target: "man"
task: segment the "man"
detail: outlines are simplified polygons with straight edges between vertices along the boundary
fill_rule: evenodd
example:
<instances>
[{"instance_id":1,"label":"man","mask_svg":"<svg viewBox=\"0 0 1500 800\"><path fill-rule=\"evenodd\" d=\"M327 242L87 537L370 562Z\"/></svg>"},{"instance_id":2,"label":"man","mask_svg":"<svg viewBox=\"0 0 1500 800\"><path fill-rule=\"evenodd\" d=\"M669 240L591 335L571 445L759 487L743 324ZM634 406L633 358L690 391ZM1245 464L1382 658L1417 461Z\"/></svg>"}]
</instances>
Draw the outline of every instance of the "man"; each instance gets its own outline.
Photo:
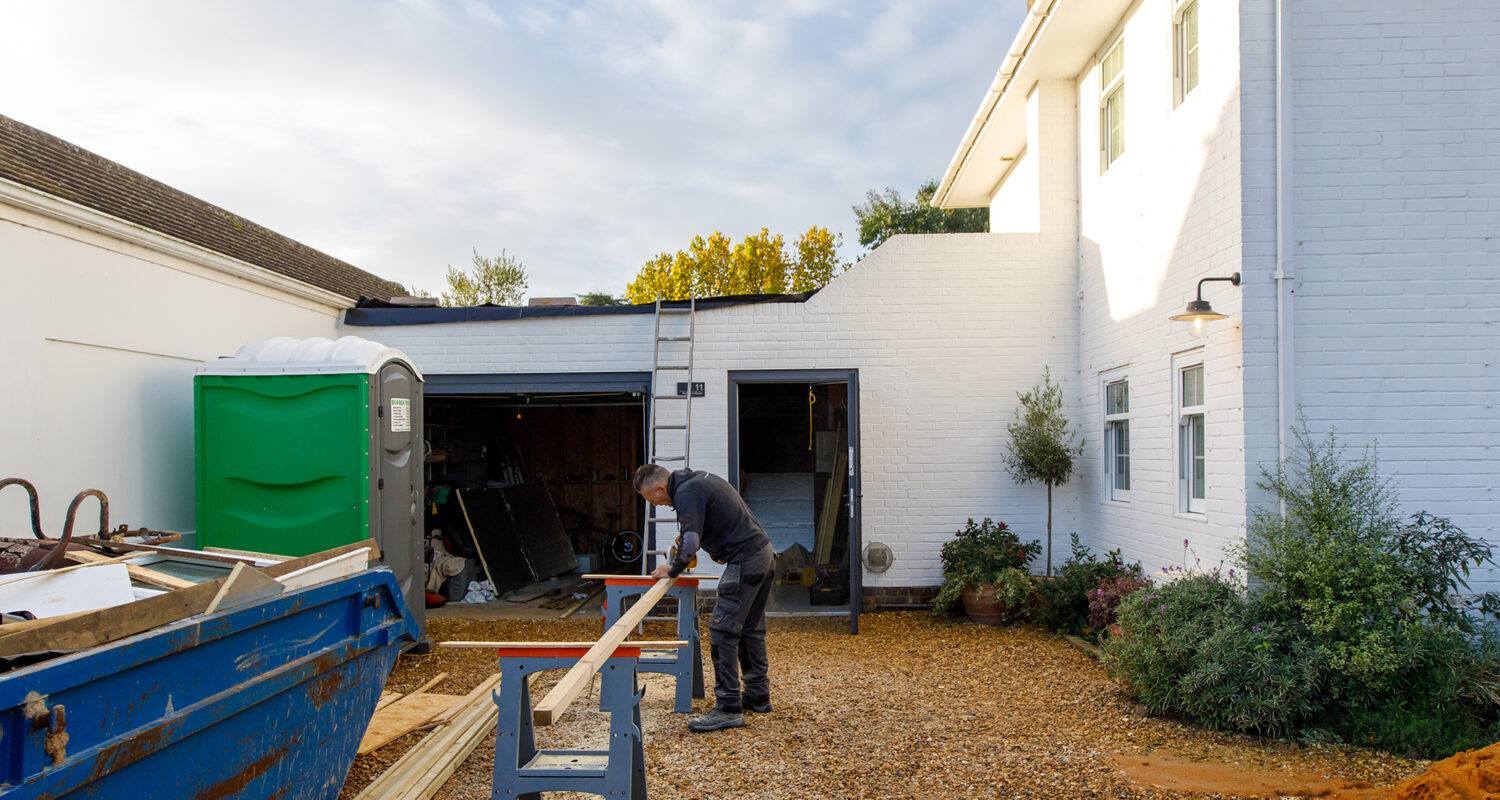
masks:
<instances>
[{"instance_id":1,"label":"man","mask_svg":"<svg viewBox=\"0 0 1500 800\"><path fill-rule=\"evenodd\" d=\"M723 478L700 471L682 470L671 472L659 465L647 464L635 470L633 486L652 505L673 507L679 530L676 555L670 563L657 566L651 576L657 580L680 575L702 547L715 561L726 564L710 623L711 654L715 675L715 706L707 715L688 721L689 730L699 732L744 726L743 709L769 714L770 705L764 612L774 576L774 553L768 536L738 493ZM743 666L743 691L740 672Z\"/></svg>"}]
</instances>

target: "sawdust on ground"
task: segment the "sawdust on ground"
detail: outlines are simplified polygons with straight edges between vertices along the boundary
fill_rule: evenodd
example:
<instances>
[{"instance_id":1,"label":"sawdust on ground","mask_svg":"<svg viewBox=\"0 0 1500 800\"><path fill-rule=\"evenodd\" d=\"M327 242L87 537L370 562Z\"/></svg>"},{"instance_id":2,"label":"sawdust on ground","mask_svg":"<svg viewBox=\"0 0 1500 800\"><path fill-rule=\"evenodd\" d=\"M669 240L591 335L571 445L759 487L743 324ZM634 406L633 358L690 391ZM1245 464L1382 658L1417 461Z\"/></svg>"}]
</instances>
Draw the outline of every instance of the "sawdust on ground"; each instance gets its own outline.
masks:
<instances>
[{"instance_id":1,"label":"sawdust on ground","mask_svg":"<svg viewBox=\"0 0 1500 800\"><path fill-rule=\"evenodd\" d=\"M1203 730L1168 719L1144 717L1092 659L1057 638L1028 627L998 628L935 621L926 613L886 613L861 616L861 635L851 637L842 618L778 618L768 623L774 713L747 716L747 728L695 735L684 728L685 717L672 713L674 686L667 675L642 675L647 690L642 706L648 788L653 800L697 798L1085 798L1272 797L1305 790L1313 797L1361 787L1389 787L1423 772L1428 763L1357 748L1300 745ZM434 640L593 641L603 630L598 620L431 620L428 633ZM462 695L497 669L490 650L436 648L431 656L401 658L386 688L408 691L442 670L451 675L431 691ZM537 730L539 747L602 747L608 725L594 694L575 703L559 724ZM435 796L440 800L479 800L491 797L493 735ZM420 738L410 734L380 750L357 758L341 798L349 800ZM562 675L561 671L538 675L532 691L537 699ZM694 701L697 714L711 707L712 664L707 664L710 699ZM669 638L671 629L647 627L644 638ZM548 793L549 798L585 797L571 793ZM1397 795L1349 795L1350 800Z\"/></svg>"}]
</instances>

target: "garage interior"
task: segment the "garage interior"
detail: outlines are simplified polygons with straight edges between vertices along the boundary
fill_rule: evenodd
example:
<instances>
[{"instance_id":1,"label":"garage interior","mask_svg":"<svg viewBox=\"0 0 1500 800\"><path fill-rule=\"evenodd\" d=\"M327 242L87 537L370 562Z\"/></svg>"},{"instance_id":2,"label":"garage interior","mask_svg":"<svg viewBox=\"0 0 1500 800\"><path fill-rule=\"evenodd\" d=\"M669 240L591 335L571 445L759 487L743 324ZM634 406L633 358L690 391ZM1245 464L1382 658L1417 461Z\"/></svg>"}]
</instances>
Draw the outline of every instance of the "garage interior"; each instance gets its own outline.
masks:
<instances>
[{"instance_id":1,"label":"garage interior","mask_svg":"<svg viewBox=\"0 0 1500 800\"><path fill-rule=\"evenodd\" d=\"M777 558L777 574L767 613L792 614L849 613L849 520L847 472L849 417L847 383L739 383L737 487L771 539Z\"/></svg>"},{"instance_id":2,"label":"garage interior","mask_svg":"<svg viewBox=\"0 0 1500 800\"><path fill-rule=\"evenodd\" d=\"M444 594L451 600L460 600L470 580L484 580L484 564L474 557L477 539L499 595L569 572L639 573L641 546L637 531L643 512L642 501L629 484L633 468L644 460L643 441L645 402L642 392L570 392L445 396L425 396L426 530L441 531L441 541L451 554L469 559L465 574L448 579ZM517 552L532 569L517 569Z\"/></svg>"}]
</instances>

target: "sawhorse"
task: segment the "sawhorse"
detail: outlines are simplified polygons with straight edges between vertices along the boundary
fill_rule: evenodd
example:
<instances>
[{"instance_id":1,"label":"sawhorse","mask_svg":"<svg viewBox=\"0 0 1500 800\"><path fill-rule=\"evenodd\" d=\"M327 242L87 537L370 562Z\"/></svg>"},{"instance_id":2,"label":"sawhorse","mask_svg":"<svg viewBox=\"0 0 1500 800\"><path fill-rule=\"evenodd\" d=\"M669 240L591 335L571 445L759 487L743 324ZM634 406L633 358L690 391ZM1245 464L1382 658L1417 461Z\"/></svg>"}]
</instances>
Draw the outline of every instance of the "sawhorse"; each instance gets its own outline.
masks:
<instances>
[{"instance_id":1,"label":"sawhorse","mask_svg":"<svg viewBox=\"0 0 1500 800\"><path fill-rule=\"evenodd\" d=\"M543 791L576 791L622 800L646 800L646 785L639 701L644 693L638 683L637 668L643 647L676 648L687 646L687 641L626 643L617 647L601 667L600 709L610 715L608 749L604 750L537 749L535 742L529 675L537 671L572 668L595 643L497 643L501 672L500 690L493 695L498 708L497 734L492 788L492 800L540 800Z\"/></svg>"},{"instance_id":2,"label":"sawhorse","mask_svg":"<svg viewBox=\"0 0 1500 800\"><path fill-rule=\"evenodd\" d=\"M705 684L698 621L697 593L700 581L716 579L712 576L681 575L666 593L677 600L677 638L689 642L689 647L668 652L656 651L643 653L639 662L639 671L672 675L676 677L674 713L692 713L692 699L705 697ZM603 617L606 628L614 624L623 612L625 599L643 594L657 582L649 576L604 575L585 575L584 578L604 580L606 588Z\"/></svg>"}]
</instances>

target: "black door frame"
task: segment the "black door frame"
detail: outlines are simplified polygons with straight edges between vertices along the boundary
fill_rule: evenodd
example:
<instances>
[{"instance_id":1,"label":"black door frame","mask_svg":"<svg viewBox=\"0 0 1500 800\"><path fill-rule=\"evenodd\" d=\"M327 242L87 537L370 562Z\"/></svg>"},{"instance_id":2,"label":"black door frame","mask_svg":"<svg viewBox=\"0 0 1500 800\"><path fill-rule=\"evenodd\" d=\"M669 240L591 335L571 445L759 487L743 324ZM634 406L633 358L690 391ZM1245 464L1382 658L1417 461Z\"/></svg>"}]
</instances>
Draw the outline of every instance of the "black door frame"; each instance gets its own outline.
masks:
<instances>
[{"instance_id":1,"label":"black door frame","mask_svg":"<svg viewBox=\"0 0 1500 800\"><path fill-rule=\"evenodd\" d=\"M792 369L788 370L728 370L728 480L739 491L739 388L741 384L804 383L826 384L845 383L848 387L849 446L851 450L848 487L851 514L849 526L848 569L850 577L850 633L858 634L859 615L862 602L862 563L859 555L862 551L861 518L861 480L859 436L859 398L857 369Z\"/></svg>"}]
</instances>

